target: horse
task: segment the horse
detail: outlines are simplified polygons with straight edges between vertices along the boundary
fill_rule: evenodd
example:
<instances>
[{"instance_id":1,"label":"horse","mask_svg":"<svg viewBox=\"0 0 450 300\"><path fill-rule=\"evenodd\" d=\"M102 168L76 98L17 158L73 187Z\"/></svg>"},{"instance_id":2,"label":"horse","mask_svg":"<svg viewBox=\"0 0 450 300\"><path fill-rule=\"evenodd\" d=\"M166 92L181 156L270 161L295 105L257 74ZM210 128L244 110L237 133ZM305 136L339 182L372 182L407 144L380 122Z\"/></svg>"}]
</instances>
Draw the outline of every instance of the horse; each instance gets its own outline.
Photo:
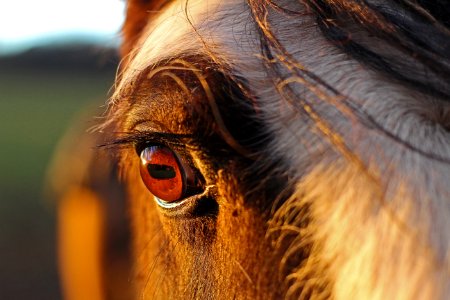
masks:
<instances>
[{"instance_id":1,"label":"horse","mask_svg":"<svg viewBox=\"0 0 450 300\"><path fill-rule=\"evenodd\" d=\"M59 211L60 260L64 295L69 299L448 299L450 295L450 26L448 1L308 0L190 0L186 1L128 0L121 49L122 60L104 118L95 134L72 140L65 149L65 172ZM73 157L83 158L72 165Z\"/></svg>"}]
</instances>

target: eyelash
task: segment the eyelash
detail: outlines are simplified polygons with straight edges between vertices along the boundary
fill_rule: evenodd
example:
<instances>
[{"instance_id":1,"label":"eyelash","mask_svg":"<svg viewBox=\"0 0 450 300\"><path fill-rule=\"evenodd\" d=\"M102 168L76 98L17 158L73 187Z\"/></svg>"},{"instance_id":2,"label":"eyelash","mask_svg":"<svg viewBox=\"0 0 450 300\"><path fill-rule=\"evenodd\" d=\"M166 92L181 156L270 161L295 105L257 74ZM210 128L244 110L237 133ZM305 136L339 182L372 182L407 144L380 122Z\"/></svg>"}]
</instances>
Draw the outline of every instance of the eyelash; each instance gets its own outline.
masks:
<instances>
[{"instance_id":1,"label":"eyelash","mask_svg":"<svg viewBox=\"0 0 450 300\"><path fill-rule=\"evenodd\" d=\"M158 132L132 131L134 132L130 132L116 133L117 137L113 139L102 144L98 145L98 147L103 148L115 149L123 147L127 147L133 145L137 152L140 152L146 145L151 144L161 144L178 149L184 149L188 148L197 149L198 147L198 142L196 138L192 135L184 134L178 134Z\"/></svg>"}]
</instances>

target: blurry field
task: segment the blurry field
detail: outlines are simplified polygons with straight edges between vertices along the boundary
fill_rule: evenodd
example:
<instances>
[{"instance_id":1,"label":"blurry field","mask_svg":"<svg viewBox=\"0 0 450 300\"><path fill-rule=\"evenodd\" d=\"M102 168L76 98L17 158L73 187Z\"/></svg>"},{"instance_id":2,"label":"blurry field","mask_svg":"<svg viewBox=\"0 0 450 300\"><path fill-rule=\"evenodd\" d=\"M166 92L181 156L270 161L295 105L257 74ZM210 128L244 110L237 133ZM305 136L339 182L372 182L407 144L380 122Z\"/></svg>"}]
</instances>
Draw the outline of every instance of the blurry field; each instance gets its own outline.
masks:
<instances>
[{"instance_id":1,"label":"blurry field","mask_svg":"<svg viewBox=\"0 0 450 300\"><path fill-rule=\"evenodd\" d=\"M54 203L44 197L42 192L45 173L54 148L62 134L80 111L90 106L99 106L105 102L107 93L114 79L114 70L113 63L99 69L94 66L86 68L77 61L73 62L74 68L69 64L55 65L47 69L38 67L46 62L40 60L38 64L21 65L17 67L12 64L5 65L0 62L0 201L0 299L60 299L60 294L57 276L55 242L55 223L56 213Z\"/></svg>"}]
</instances>

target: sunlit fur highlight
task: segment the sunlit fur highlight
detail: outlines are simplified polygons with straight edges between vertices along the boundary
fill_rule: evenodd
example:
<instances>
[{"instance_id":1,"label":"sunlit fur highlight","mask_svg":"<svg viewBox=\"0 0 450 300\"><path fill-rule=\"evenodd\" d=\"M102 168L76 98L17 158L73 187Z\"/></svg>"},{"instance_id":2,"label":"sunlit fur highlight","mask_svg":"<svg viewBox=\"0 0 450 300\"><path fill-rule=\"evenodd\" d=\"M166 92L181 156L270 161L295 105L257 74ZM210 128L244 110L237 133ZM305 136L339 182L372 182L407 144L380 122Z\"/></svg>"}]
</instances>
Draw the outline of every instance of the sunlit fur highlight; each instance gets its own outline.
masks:
<instances>
[{"instance_id":1,"label":"sunlit fur highlight","mask_svg":"<svg viewBox=\"0 0 450 300\"><path fill-rule=\"evenodd\" d=\"M224 70L232 69L248 81L273 139L261 153L271 153L266 162L281 161L285 164L281 170L289 179L292 194L279 206L274 206L270 219L265 223L256 212L245 205L245 194L233 174L233 168L220 170L216 177L222 211L239 211L239 221L218 217L218 223L197 223L195 246L190 247L178 227L191 225L165 220L136 186L141 179L130 170L137 169L135 155L125 151L120 158L125 183L130 187L129 196L132 231L141 235L134 238L135 260L134 283L141 299L165 298L168 294L188 297L263 299L273 297L326 299L446 299L450 294L449 260L450 238L450 171L449 167L450 139L439 115L448 114L448 103L395 82L358 62L330 44L322 35L308 6L285 1L279 5L303 12L303 17L290 17L265 1L249 1L250 6L241 1L183 1L171 4L151 20L127 57L129 61L123 70L111 102L109 119L104 126L119 131L126 126L132 94L141 73L150 65L160 62L143 77L148 81L157 76L166 76L181 90L177 92L190 100L189 90L174 72L181 66L196 75L210 105L214 106L208 87L198 69L189 62L170 65L171 59L178 56L182 63L184 54L206 56ZM392 30L383 21L364 12L365 7L343 1L350 13L357 12L361 22L372 23L387 31ZM269 42L275 56L270 58L262 54L258 34L262 34ZM200 156L194 157L202 169L207 169ZM262 183L272 176L271 172L260 175ZM177 284L164 282L166 278L178 279ZM265 237L261 248L256 245L261 236ZM356 33L371 42L362 31ZM216 235L211 241L210 230Z\"/></svg>"}]
</instances>

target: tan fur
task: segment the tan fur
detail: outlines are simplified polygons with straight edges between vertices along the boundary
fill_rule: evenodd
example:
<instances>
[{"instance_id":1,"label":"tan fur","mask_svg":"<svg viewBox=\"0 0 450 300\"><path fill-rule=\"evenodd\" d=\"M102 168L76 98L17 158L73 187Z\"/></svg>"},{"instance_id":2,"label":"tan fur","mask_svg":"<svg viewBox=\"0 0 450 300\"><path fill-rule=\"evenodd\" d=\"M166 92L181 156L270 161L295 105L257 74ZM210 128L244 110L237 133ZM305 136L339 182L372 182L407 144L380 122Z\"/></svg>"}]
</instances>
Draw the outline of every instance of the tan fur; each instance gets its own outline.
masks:
<instances>
[{"instance_id":1,"label":"tan fur","mask_svg":"<svg viewBox=\"0 0 450 300\"><path fill-rule=\"evenodd\" d=\"M216 218L181 219L167 217L144 186L139 175L139 159L133 149L122 149L119 153L122 183L125 187L132 235L132 270L130 285L140 299L412 299L447 299L450 295L450 169L449 164L432 157L449 157L450 140L444 126L448 104L402 86L371 70L334 47L325 39L305 6L287 3L305 14L300 18L289 17L279 12L253 23L249 6L244 1L177 1L161 6L162 2L133 1L129 3L124 32L123 54L126 61L111 101L109 118L103 127L105 131L129 132L136 128L136 116L161 124L169 132L192 133L203 119L196 114L195 104L200 103L207 114L212 114L210 70L202 68L205 64L188 61L194 57L207 56L211 63L245 78L255 97L265 125L273 138L265 144L267 152L285 167L283 180L293 183L293 189L279 208L275 205L279 198L273 196L273 211L261 209L258 200L267 200L263 191L273 178L259 174L261 181L254 191L246 191L242 181L249 173L241 156L226 161L213 170L214 160L220 161L221 157L206 157L198 148L189 150L196 167L217 187L218 214ZM276 35L279 45L300 64L290 66L285 56L274 57L273 61L263 60L257 30ZM295 73L295 69L309 70L343 94L339 97ZM414 147L407 147L369 124L376 124ZM276 63L284 80L276 78L265 67ZM354 34L367 43L375 42L363 31ZM343 104L348 101L363 112L359 115ZM221 127L217 118L211 128Z\"/></svg>"}]
</instances>

